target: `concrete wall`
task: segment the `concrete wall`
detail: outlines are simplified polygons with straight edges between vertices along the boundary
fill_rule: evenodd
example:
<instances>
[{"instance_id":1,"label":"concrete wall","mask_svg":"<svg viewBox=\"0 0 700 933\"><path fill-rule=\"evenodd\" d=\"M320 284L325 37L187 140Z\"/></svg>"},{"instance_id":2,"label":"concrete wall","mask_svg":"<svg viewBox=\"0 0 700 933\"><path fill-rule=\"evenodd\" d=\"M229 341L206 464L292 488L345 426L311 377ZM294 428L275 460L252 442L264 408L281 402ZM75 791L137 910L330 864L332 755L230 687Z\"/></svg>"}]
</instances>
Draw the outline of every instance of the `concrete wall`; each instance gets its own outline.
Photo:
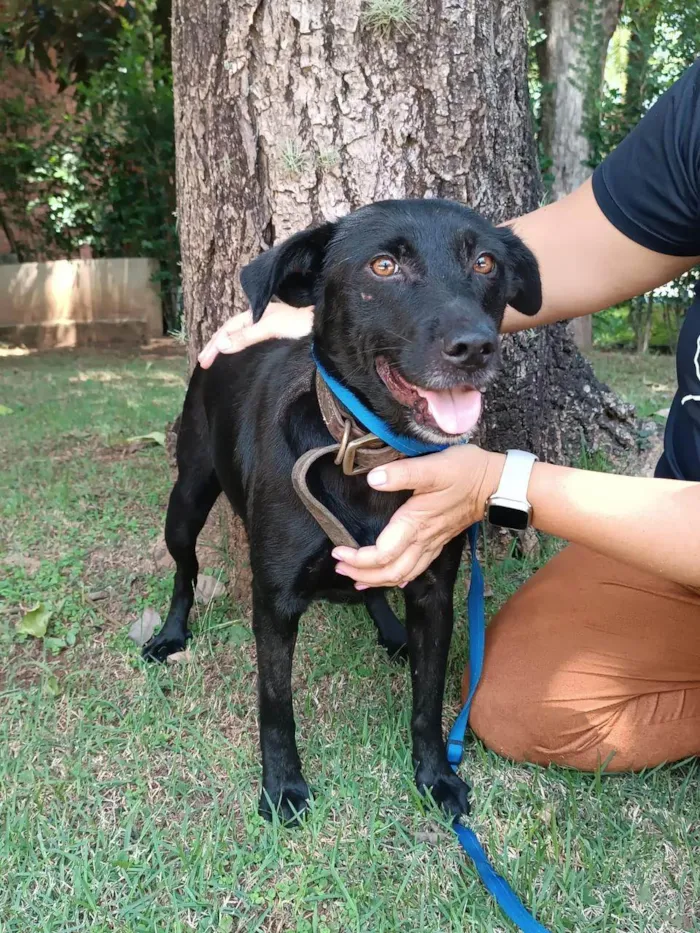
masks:
<instances>
[{"instance_id":1,"label":"concrete wall","mask_svg":"<svg viewBox=\"0 0 700 933\"><path fill-rule=\"evenodd\" d=\"M159 290L152 277L157 268L155 260L138 258L59 260L51 262L0 265L0 340L40 348L120 343L139 343L162 334L162 311Z\"/></svg>"}]
</instances>

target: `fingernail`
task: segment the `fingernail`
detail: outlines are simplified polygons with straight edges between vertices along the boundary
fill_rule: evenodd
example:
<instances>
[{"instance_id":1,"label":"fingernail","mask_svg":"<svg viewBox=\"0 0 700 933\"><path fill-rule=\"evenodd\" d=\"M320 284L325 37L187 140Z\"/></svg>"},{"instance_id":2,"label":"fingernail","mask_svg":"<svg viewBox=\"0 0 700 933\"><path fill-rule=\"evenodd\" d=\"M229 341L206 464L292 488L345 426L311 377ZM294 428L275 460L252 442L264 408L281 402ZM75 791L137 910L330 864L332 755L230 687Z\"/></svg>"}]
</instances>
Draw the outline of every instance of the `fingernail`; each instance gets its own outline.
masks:
<instances>
[{"instance_id":1,"label":"fingernail","mask_svg":"<svg viewBox=\"0 0 700 933\"><path fill-rule=\"evenodd\" d=\"M331 556L338 561L342 561L346 559L350 554L350 550L340 547L333 550Z\"/></svg>"},{"instance_id":2,"label":"fingernail","mask_svg":"<svg viewBox=\"0 0 700 933\"><path fill-rule=\"evenodd\" d=\"M408 585L407 584L408 581L405 582L400 584L399 583L399 588L403 589L404 588Z\"/></svg>"},{"instance_id":3,"label":"fingernail","mask_svg":"<svg viewBox=\"0 0 700 933\"><path fill-rule=\"evenodd\" d=\"M372 486L381 486L385 484L387 480L387 474L385 470L381 469L371 471L368 475L368 483Z\"/></svg>"},{"instance_id":4,"label":"fingernail","mask_svg":"<svg viewBox=\"0 0 700 933\"><path fill-rule=\"evenodd\" d=\"M355 583L355 589L359 591L365 590L369 588L369 585L361 584L357 583L356 585Z\"/></svg>"},{"instance_id":5,"label":"fingernail","mask_svg":"<svg viewBox=\"0 0 700 933\"><path fill-rule=\"evenodd\" d=\"M348 572L345 568L340 565L336 565L335 571L340 575L348 576Z\"/></svg>"}]
</instances>

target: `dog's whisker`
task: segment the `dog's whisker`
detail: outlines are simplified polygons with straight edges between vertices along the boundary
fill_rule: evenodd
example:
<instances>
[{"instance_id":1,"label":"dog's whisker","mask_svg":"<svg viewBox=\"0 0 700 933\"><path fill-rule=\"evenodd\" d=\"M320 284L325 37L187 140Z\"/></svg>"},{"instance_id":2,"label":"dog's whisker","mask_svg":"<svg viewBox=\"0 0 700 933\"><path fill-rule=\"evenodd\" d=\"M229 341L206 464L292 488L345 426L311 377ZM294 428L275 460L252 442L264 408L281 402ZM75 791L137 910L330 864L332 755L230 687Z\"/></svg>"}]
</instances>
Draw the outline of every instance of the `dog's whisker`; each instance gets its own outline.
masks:
<instances>
[{"instance_id":1,"label":"dog's whisker","mask_svg":"<svg viewBox=\"0 0 700 933\"><path fill-rule=\"evenodd\" d=\"M391 335L403 340L405 342L410 344L412 341L411 339L405 336L390 329L387 329L387 332Z\"/></svg>"}]
</instances>

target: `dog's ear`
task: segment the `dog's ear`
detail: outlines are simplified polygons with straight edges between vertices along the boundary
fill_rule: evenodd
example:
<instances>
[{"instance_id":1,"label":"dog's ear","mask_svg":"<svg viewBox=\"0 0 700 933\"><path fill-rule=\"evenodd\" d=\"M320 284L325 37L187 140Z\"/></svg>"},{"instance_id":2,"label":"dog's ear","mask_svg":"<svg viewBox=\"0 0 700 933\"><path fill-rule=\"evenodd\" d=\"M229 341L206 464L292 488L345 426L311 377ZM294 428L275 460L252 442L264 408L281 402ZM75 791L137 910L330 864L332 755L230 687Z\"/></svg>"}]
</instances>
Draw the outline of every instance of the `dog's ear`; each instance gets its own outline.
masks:
<instances>
[{"instance_id":1,"label":"dog's ear","mask_svg":"<svg viewBox=\"0 0 700 933\"><path fill-rule=\"evenodd\" d=\"M241 270L241 284L252 308L253 320L257 322L272 298L276 296L285 303L298 307L315 303L315 287L321 271L325 251L335 231L335 223L326 223L320 226L298 233L263 253Z\"/></svg>"},{"instance_id":2,"label":"dog's ear","mask_svg":"<svg viewBox=\"0 0 700 933\"><path fill-rule=\"evenodd\" d=\"M534 255L521 239L507 227L499 228L499 233L507 248L507 263L509 271L509 289L507 297L508 303L518 311L529 316L537 314L542 304L542 295L541 282L538 263Z\"/></svg>"}]
</instances>

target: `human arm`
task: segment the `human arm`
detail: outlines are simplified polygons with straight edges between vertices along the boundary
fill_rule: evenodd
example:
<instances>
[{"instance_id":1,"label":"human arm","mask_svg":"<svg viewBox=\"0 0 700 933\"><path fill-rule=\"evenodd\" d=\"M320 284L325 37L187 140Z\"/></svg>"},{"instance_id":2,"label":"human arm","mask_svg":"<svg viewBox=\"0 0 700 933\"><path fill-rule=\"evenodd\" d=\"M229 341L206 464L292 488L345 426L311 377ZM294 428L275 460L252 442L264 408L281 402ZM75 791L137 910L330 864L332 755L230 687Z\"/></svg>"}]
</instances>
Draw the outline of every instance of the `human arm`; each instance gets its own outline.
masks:
<instances>
[{"instance_id":1,"label":"human arm","mask_svg":"<svg viewBox=\"0 0 700 933\"><path fill-rule=\"evenodd\" d=\"M512 228L525 242L537 257L542 281L543 306L535 317L527 317L508 306L501 329L506 333L591 314L648 291L675 278L700 262L699 255L683 256L669 255L646 247L618 230L603 212L596 199L590 178L570 195L510 222Z\"/></svg>"},{"instance_id":2,"label":"human arm","mask_svg":"<svg viewBox=\"0 0 700 933\"><path fill-rule=\"evenodd\" d=\"M536 462L530 478L528 498L533 507L533 524L537 529L596 550L605 555L682 584L700 587L700 484L593 472ZM338 572L354 579L361 586L403 585L425 570L449 540L484 517L485 503L498 486L505 456L469 445L454 447L432 456L396 461L370 473L369 482L376 490L414 489L414 495L396 512L374 546L359 549L337 548L333 553L339 561Z\"/></svg>"}]
</instances>

